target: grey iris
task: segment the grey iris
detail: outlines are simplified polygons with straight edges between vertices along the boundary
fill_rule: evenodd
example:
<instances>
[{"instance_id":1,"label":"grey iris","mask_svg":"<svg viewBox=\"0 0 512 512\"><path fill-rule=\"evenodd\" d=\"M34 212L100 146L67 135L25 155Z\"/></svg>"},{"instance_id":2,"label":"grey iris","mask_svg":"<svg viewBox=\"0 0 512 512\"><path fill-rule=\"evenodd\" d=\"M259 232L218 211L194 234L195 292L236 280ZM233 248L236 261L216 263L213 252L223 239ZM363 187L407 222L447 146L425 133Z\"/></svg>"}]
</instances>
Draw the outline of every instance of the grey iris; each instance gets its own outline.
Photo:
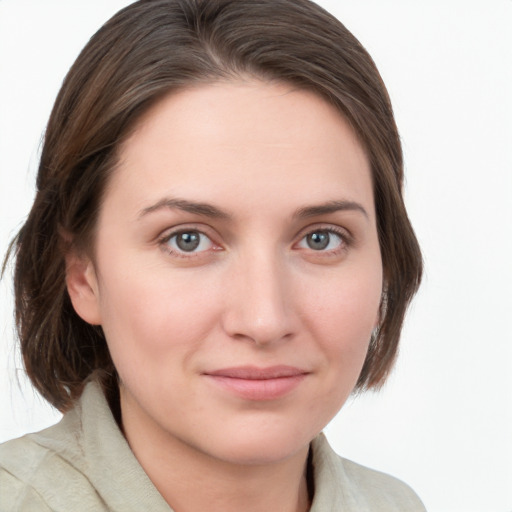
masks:
<instances>
[{"instance_id":1,"label":"grey iris","mask_svg":"<svg viewBox=\"0 0 512 512\"><path fill-rule=\"evenodd\" d=\"M184 232L186 233L181 233L176 236L176 243L180 250L187 252L191 252L195 250L199 246L200 240L200 234L196 232Z\"/></svg>"},{"instance_id":2,"label":"grey iris","mask_svg":"<svg viewBox=\"0 0 512 512\"><path fill-rule=\"evenodd\" d=\"M312 233L306 236L307 243L310 248L314 250L321 250L325 249L328 245L330 241L330 234L326 231L320 231Z\"/></svg>"}]
</instances>

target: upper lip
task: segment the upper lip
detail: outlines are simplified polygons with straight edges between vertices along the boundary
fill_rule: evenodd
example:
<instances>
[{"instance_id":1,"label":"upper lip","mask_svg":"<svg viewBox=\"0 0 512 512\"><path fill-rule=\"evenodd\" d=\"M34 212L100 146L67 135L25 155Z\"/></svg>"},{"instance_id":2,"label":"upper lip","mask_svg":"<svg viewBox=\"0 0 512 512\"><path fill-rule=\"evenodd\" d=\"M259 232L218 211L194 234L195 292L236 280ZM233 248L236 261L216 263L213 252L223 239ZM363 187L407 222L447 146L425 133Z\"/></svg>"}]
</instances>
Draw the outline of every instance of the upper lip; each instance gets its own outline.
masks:
<instances>
[{"instance_id":1,"label":"upper lip","mask_svg":"<svg viewBox=\"0 0 512 512\"><path fill-rule=\"evenodd\" d=\"M285 365L278 365L274 366L266 367L247 366L231 367L205 372L206 375L238 379L255 380L265 380L298 376L308 374L308 371L296 367Z\"/></svg>"}]
</instances>

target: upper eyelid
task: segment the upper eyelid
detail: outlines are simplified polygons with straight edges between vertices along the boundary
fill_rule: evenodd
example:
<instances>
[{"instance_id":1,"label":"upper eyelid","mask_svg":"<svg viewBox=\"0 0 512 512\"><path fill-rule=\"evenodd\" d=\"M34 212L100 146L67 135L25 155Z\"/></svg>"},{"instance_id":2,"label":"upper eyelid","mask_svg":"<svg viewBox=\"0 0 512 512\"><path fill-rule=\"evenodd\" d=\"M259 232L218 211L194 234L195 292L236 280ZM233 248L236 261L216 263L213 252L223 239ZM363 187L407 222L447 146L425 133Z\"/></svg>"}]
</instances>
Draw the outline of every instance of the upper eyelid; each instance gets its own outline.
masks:
<instances>
[{"instance_id":1,"label":"upper eyelid","mask_svg":"<svg viewBox=\"0 0 512 512\"><path fill-rule=\"evenodd\" d=\"M163 236L162 235L162 239L167 240L169 240L179 235L187 233L197 233L204 236L209 239L213 242L213 241L209 235L201 231L193 229L185 229L183 230L173 231Z\"/></svg>"},{"instance_id":2,"label":"upper eyelid","mask_svg":"<svg viewBox=\"0 0 512 512\"><path fill-rule=\"evenodd\" d=\"M177 228L164 231L162 235L157 238L157 244L161 250L162 250L167 254L175 258L192 261L198 258L204 258L205 256L222 248L211 236L196 228L188 228ZM199 251L185 251L178 248L177 249L170 246L169 242L178 235L188 232L196 232L208 238L211 246L206 249Z\"/></svg>"},{"instance_id":3,"label":"upper eyelid","mask_svg":"<svg viewBox=\"0 0 512 512\"><path fill-rule=\"evenodd\" d=\"M313 249L311 249L317 257L327 257L343 253L354 247L356 243L356 239L349 230L338 225L328 224L330 225L321 224L316 226L310 226L302 230L297 237L294 243L294 247L302 242L306 236L315 232L322 231L335 234L340 240L340 245L334 249L313 251ZM296 248L299 249L308 251L308 249L302 248Z\"/></svg>"},{"instance_id":4,"label":"upper eyelid","mask_svg":"<svg viewBox=\"0 0 512 512\"><path fill-rule=\"evenodd\" d=\"M186 226L177 226L172 228L168 228L164 230L156 237L155 241L158 246L162 247L166 246L173 238L183 233L192 232L196 232L208 238L212 246L210 249L222 247L222 245L217 241L217 237L211 235L204 229L199 229L198 227ZM174 252L185 255L187 257L196 257L203 253L208 252L208 250L188 253L174 250ZM165 250L169 251L171 247L166 247Z\"/></svg>"},{"instance_id":5,"label":"upper eyelid","mask_svg":"<svg viewBox=\"0 0 512 512\"><path fill-rule=\"evenodd\" d=\"M192 232L197 232L206 236L213 241L215 237L215 233L213 229L201 224L201 228L196 225L190 225L184 224L179 226L169 227L161 231L159 235L157 236L158 240L169 239L181 233Z\"/></svg>"},{"instance_id":6,"label":"upper eyelid","mask_svg":"<svg viewBox=\"0 0 512 512\"><path fill-rule=\"evenodd\" d=\"M303 228L297 233L296 238L301 239L305 236L316 231L323 231L332 232L336 234L346 238L350 240L354 237L352 232L348 228L334 224L320 222L320 223L311 224Z\"/></svg>"}]
</instances>

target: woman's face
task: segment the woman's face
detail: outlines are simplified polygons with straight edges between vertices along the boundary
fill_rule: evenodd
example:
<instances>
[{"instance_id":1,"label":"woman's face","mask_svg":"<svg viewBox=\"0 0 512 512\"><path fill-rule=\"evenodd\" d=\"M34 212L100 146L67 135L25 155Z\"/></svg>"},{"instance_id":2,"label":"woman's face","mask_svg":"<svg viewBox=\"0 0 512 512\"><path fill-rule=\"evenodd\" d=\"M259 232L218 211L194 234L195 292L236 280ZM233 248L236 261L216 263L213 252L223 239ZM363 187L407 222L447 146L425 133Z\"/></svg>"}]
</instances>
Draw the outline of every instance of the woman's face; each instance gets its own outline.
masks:
<instances>
[{"instance_id":1,"label":"woman's face","mask_svg":"<svg viewBox=\"0 0 512 512\"><path fill-rule=\"evenodd\" d=\"M85 320L102 325L121 383L121 402L125 431L152 439L166 440L224 461L255 463L282 460L304 449L340 409L357 381L377 319L382 289L382 268L368 159L347 123L336 110L314 94L286 86L253 81L214 84L173 93L154 106L120 150L120 160L107 189L98 222L94 264L86 263L80 292L68 275L68 284L75 308Z\"/></svg>"}]
</instances>

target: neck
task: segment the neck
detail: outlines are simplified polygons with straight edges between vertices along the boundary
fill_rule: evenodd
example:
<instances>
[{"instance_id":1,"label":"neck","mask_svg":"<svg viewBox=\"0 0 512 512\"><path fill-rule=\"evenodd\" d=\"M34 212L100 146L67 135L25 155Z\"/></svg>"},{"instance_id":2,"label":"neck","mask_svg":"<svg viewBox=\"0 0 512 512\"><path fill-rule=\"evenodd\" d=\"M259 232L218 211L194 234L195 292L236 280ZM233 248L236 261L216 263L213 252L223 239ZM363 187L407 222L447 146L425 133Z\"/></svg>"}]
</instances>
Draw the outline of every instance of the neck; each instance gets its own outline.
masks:
<instances>
[{"instance_id":1,"label":"neck","mask_svg":"<svg viewBox=\"0 0 512 512\"><path fill-rule=\"evenodd\" d=\"M267 512L272 509L282 512L308 512L310 504L307 477L308 446L286 459L267 463L236 463L216 458L195 448L164 432L148 429L148 425L141 425L137 417L127 416L123 413L123 430L133 452L141 465L159 492L175 512L197 512L207 510L211 512Z\"/></svg>"},{"instance_id":2,"label":"neck","mask_svg":"<svg viewBox=\"0 0 512 512\"><path fill-rule=\"evenodd\" d=\"M265 465L243 465L214 461L207 457L199 457L195 454L188 458L181 450L168 451L169 457L161 458L158 464L148 460L143 466L158 490L175 512L197 512L207 510L211 512L267 512L272 509L282 512L308 512L310 503L306 478L307 454L298 454L284 462Z\"/></svg>"}]
</instances>

